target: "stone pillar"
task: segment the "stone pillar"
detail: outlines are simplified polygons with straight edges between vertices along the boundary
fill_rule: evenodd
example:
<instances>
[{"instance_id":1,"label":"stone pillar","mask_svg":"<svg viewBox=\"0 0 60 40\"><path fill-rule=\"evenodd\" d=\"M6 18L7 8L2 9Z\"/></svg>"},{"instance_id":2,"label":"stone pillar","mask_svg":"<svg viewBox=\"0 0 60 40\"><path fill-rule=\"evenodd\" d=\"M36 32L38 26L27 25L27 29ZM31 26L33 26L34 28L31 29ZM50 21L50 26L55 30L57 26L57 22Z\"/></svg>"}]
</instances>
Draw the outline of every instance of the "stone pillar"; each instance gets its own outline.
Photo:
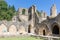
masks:
<instances>
[{"instance_id":1,"label":"stone pillar","mask_svg":"<svg viewBox=\"0 0 60 40\"><path fill-rule=\"evenodd\" d=\"M32 14L31 24L32 28L31 26L31 32L34 33L34 29L35 23L35 15L36 9L34 5L33 4L31 12Z\"/></svg>"},{"instance_id":2,"label":"stone pillar","mask_svg":"<svg viewBox=\"0 0 60 40\"><path fill-rule=\"evenodd\" d=\"M18 10L18 14L22 14L22 8L19 8Z\"/></svg>"},{"instance_id":3,"label":"stone pillar","mask_svg":"<svg viewBox=\"0 0 60 40\"><path fill-rule=\"evenodd\" d=\"M25 9L25 15L28 15L28 9Z\"/></svg>"},{"instance_id":4,"label":"stone pillar","mask_svg":"<svg viewBox=\"0 0 60 40\"><path fill-rule=\"evenodd\" d=\"M50 10L51 13L50 14L51 17L56 17L57 15L56 5L54 3Z\"/></svg>"}]
</instances>

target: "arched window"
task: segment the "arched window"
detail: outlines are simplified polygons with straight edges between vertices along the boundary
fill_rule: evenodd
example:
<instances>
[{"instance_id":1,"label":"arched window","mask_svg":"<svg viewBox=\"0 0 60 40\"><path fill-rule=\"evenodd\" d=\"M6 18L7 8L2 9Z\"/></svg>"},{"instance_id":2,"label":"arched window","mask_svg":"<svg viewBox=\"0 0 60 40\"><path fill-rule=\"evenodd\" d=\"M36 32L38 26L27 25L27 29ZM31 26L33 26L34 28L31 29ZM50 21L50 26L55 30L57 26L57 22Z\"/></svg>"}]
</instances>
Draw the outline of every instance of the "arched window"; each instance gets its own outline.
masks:
<instances>
[{"instance_id":1,"label":"arched window","mask_svg":"<svg viewBox=\"0 0 60 40\"><path fill-rule=\"evenodd\" d=\"M22 12L22 14L25 14L25 9L23 9Z\"/></svg>"}]
</instances>

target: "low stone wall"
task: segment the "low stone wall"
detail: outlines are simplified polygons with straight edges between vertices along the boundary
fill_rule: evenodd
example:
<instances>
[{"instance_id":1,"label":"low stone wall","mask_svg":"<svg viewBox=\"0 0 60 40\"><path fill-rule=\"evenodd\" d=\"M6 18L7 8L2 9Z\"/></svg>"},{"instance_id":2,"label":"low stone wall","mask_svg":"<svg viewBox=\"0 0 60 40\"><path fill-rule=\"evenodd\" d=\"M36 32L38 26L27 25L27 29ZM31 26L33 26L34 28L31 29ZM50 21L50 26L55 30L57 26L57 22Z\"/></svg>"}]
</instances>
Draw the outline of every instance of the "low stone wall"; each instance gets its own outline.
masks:
<instances>
[{"instance_id":1,"label":"low stone wall","mask_svg":"<svg viewBox=\"0 0 60 40\"><path fill-rule=\"evenodd\" d=\"M30 35L33 37L42 39L47 40L60 40L60 37L54 36L50 36L38 35Z\"/></svg>"}]
</instances>

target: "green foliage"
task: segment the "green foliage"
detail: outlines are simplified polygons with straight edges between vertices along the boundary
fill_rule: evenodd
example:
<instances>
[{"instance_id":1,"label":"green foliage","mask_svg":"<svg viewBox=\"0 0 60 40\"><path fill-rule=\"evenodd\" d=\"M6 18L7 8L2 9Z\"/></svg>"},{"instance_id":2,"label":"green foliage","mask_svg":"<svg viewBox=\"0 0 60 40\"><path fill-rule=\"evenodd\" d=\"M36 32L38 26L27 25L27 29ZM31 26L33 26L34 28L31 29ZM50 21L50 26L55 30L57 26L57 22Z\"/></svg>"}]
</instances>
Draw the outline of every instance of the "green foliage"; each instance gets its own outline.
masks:
<instances>
[{"instance_id":1,"label":"green foliage","mask_svg":"<svg viewBox=\"0 0 60 40\"><path fill-rule=\"evenodd\" d=\"M0 1L0 10L5 11L7 10L7 6L8 6L6 2L4 1Z\"/></svg>"},{"instance_id":2,"label":"green foliage","mask_svg":"<svg viewBox=\"0 0 60 40\"><path fill-rule=\"evenodd\" d=\"M22 12L22 14L25 14L25 9L23 9Z\"/></svg>"},{"instance_id":3,"label":"green foliage","mask_svg":"<svg viewBox=\"0 0 60 40\"><path fill-rule=\"evenodd\" d=\"M6 2L4 1L0 1L0 20L6 20L10 21L15 14L15 10L14 6L8 6Z\"/></svg>"},{"instance_id":4,"label":"green foliage","mask_svg":"<svg viewBox=\"0 0 60 40\"><path fill-rule=\"evenodd\" d=\"M6 38L8 37L2 38L4 37L0 38L0 40L45 40L43 39L33 37L23 36L25 37L20 36L22 37L10 37Z\"/></svg>"}]
</instances>

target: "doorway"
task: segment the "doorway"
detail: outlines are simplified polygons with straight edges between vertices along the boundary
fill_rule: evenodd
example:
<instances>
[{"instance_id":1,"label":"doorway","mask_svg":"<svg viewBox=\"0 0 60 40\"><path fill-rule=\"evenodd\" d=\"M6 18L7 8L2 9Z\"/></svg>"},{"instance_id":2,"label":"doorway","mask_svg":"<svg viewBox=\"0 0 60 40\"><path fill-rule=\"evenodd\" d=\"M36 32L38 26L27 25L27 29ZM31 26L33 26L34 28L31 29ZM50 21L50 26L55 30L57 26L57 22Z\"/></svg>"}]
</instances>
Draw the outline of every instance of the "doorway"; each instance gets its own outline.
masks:
<instances>
[{"instance_id":1,"label":"doorway","mask_svg":"<svg viewBox=\"0 0 60 40\"><path fill-rule=\"evenodd\" d=\"M45 30L43 30L43 35L45 35Z\"/></svg>"},{"instance_id":2,"label":"doorway","mask_svg":"<svg viewBox=\"0 0 60 40\"><path fill-rule=\"evenodd\" d=\"M58 25L55 25L52 30L52 33L55 34L59 34L59 29Z\"/></svg>"},{"instance_id":3,"label":"doorway","mask_svg":"<svg viewBox=\"0 0 60 40\"><path fill-rule=\"evenodd\" d=\"M29 25L28 28L28 33L31 33L31 25Z\"/></svg>"}]
</instances>

